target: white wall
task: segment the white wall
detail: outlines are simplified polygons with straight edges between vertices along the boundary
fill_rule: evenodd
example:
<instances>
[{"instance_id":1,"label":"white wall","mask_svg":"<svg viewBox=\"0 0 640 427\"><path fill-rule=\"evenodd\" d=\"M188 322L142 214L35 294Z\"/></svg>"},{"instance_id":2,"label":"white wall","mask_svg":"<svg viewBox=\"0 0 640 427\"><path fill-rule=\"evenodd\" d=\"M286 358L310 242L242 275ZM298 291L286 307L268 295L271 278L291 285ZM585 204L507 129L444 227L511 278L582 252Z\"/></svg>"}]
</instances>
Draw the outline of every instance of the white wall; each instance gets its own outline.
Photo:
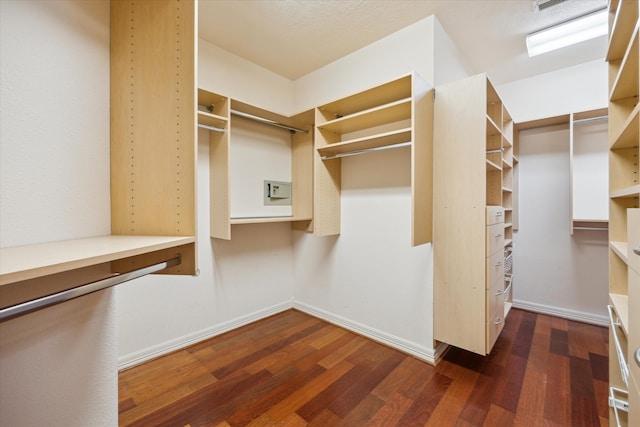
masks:
<instances>
[{"instance_id":1,"label":"white wall","mask_svg":"<svg viewBox=\"0 0 640 427\"><path fill-rule=\"evenodd\" d=\"M372 153L342 159L341 232L339 236L318 238L299 232L295 232L294 299L296 306L380 340L400 347L424 359L433 360L435 356L433 341L433 256L431 243L413 248L410 243L411 217L410 176L410 156L407 150L390 150L380 153ZM453 47L441 32L442 46L436 44L435 28L437 23L435 17L429 17L328 65L296 81L297 106L299 110L333 100L386 81L413 70L432 84L438 65L443 76L461 76L467 74L456 59L434 64L435 50ZM460 58L454 51L450 58Z\"/></svg>"},{"instance_id":2,"label":"white wall","mask_svg":"<svg viewBox=\"0 0 640 427\"><path fill-rule=\"evenodd\" d=\"M0 5L0 246L5 247L110 233L109 175L109 2L70 0L48 1L3 0ZM0 324L0 426L112 426L117 424L117 384L115 308L111 291L104 291L27 315Z\"/></svg>"},{"instance_id":3,"label":"white wall","mask_svg":"<svg viewBox=\"0 0 640 427\"><path fill-rule=\"evenodd\" d=\"M571 317L594 323L605 323L608 275L607 233L599 231L576 231L572 237L569 231L569 132L545 129L521 132L519 174L519 228L514 237L514 305L566 317ZM516 122L520 122L574 112L603 108L607 106L607 66L603 60L590 62L554 72L502 85L496 88Z\"/></svg>"},{"instance_id":4,"label":"white wall","mask_svg":"<svg viewBox=\"0 0 640 427\"><path fill-rule=\"evenodd\" d=\"M432 84L434 80L434 28L435 16L430 16L411 25L302 77L294 82L295 98L295 112L301 112L388 81L415 70L423 79Z\"/></svg>"},{"instance_id":5,"label":"white wall","mask_svg":"<svg viewBox=\"0 0 640 427\"><path fill-rule=\"evenodd\" d=\"M519 229L514 238L514 305L534 310L594 323L606 323L606 307L608 295L608 267L607 232L576 230L572 237L569 232L569 126L555 126L520 132L520 222Z\"/></svg>"},{"instance_id":6,"label":"white wall","mask_svg":"<svg viewBox=\"0 0 640 427\"><path fill-rule=\"evenodd\" d=\"M290 226L285 223L232 226L232 241L209 238L209 148L207 131L200 130L198 134L198 216L198 263L200 274L195 277L152 275L141 278L117 288L119 363L120 368L139 363L153 357L198 341L291 307L292 285L292 263L293 257Z\"/></svg>"},{"instance_id":7,"label":"white wall","mask_svg":"<svg viewBox=\"0 0 640 427\"><path fill-rule=\"evenodd\" d=\"M482 72L483 70L473 71L459 51L450 37L437 19L434 19L434 68L433 85L434 87L458 80L471 75Z\"/></svg>"},{"instance_id":8,"label":"white wall","mask_svg":"<svg viewBox=\"0 0 640 427\"><path fill-rule=\"evenodd\" d=\"M602 59L585 63L564 69L501 85L495 88L503 100L515 122L523 122L541 118L607 107L608 96L607 91L608 79L607 74L608 70L606 62Z\"/></svg>"},{"instance_id":9,"label":"white wall","mask_svg":"<svg viewBox=\"0 0 640 427\"><path fill-rule=\"evenodd\" d=\"M167 352L204 339L291 307L293 283L293 251L290 224L282 223L232 226L232 241L210 238L209 217L209 141L207 131L200 129L198 133L197 221L198 263L200 274L195 277L153 275L145 277L117 288L119 363L121 368L133 365ZM293 84L288 80L219 48L203 40L199 40L198 86L211 91L282 114L289 114L292 108ZM247 155L232 149L233 161L254 172L260 168L265 175L263 158L257 155ZM236 208L234 213L243 214L250 208L245 194L237 194L243 187L232 184L232 205ZM232 176L236 183L246 178L241 170L235 170ZM279 157L272 169L279 174L285 161ZM252 143L249 132L244 132L243 142L244 148ZM234 205L234 198L245 198ZM279 178L270 174L267 179Z\"/></svg>"}]
</instances>

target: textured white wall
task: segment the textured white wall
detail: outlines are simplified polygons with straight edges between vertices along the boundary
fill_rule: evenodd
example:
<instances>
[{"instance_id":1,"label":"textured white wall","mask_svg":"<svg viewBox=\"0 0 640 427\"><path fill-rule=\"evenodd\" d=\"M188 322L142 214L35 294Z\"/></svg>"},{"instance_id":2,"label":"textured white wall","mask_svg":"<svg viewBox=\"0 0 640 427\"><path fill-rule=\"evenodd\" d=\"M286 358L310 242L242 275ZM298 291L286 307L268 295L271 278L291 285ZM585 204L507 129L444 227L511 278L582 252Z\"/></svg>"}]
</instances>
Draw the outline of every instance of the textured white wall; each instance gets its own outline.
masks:
<instances>
[{"instance_id":1,"label":"textured white wall","mask_svg":"<svg viewBox=\"0 0 640 427\"><path fill-rule=\"evenodd\" d=\"M514 238L514 302L527 308L596 323L605 321L608 292L608 253L607 232L576 230L572 237L569 232L569 132L567 126L555 126L521 132L519 177L520 217L519 229Z\"/></svg>"},{"instance_id":2,"label":"textured white wall","mask_svg":"<svg viewBox=\"0 0 640 427\"><path fill-rule=\"evenodd\" d=\"M117 289L118 321L119 367L128 366L230 329L291 306L293 275L292 271L293 251L290 224L282 223L232 226L232 240L228 241L211 238L209 224L209 139L207 131L200 129L198 133L198 172L197 185L198 215L198 263L200 274L195 277L152 275ZM292 96L292 82L206 42L199 40L198 86L275 112L289 114ZM278 147L276 155L268 163L256 150L250 136L256 125L243 125L242 140L241 147L235 147L232 129L232 161L235 166L232 175L231 199L235 214L244 214L255 208L255 198L262 198L260 186L248 196L246 190L247 180L255 181L255 172L260 171L268 179L286 178L281 170L286 168L290 176L290 158L281 155L282 147ZM273 135L267 126L265 130L275 145L282 144L282 132Z\"/></svg>"},{"instance_id":3,"label":"textured white wall","mask_svg":"<svg viewBox=\"0 0 640 427\"><path fill-rule=\"evenodd\" d=\"M0 4L0 244L4 247L110 233L109 192L109 2L70 0L48 1L3 0ZM0 426L112 426L117 424L117 384L115 310L111 291L103 291L0 324Z\"/></svg>"},{"instance_id":4,"label":"textured white wall","mask_svg":"<svg viewBox=\"0 0 640 427\"><path fill-rule=\"evenodd\" d=\"M342 230L340 236L319 238L295 232L294 297L295 303L328 318L337 320L369 334L401 345L427 358L433 357L433 255L431 243L412 248L410 242L411 218L410 173L410 156L408 150L401 149L342 158ZM447 56L447 50L455 48L441 26L436 37L437 20L432 16L397 32L296 81L297 106L301 109L339 98L384 82L413 70L432 84L435 75L464 77L468 72L460 65L458 51L449 52L449 59L440 64L434 61L437 56Z\"/></svg>"},{"instance_id":5,"label":"textured white wall","mask_svg":"<svg viewBox=\"0 0 640 427\"><path fill-rule=\"evenodd\" d=\"M604 60L597 60L537 76L500 85L496 89L507 107L515 122L521 122L575 112L597 109L607 107L608 98L607 91L608 73L607 64Z\"/></svg>"},{"instance_id":6,"label":"textured white wall","mask_svg":"<svg viewBox=\"0 0 640 427\"><path fill-rule=\"evenodd\" d=\"M577 231L572 237L569 233L569 131L529 130L521 140L519 172L519 229L514 236L514 267L515 271L514 301L522 306L563 316L570 316L592 322L604 322L606 313L608 272L607 233L599 231ZM607 65L602 59L530 78L501 85L496 88L516 122L520 122L574 112L603 108L607 106Z\"/></svg>"}]
</instances>

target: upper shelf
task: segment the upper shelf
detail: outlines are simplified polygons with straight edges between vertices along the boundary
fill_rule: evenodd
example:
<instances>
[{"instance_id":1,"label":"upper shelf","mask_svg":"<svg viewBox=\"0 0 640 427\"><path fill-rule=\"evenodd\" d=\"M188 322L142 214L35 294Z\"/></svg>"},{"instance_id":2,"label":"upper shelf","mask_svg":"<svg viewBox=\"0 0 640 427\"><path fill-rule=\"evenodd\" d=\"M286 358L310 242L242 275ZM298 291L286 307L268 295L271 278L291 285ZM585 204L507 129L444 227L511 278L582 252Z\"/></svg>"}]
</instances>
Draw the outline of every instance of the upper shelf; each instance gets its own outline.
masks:
<instances>
[{"instance_id":1,"label":"upper shelf","mask_svg":"<svg viewBox=\"0 0 640 427\"><path fill-rule=\"evenodd\" d=\"M139 236L111 235L31 245L4 248L0 249L0 285L5 285L25 280L37 278L78 269L171 248L196 242L194 237L168 236Z\"/></svg>"},{"instance_id":2,"label":"upper shelf","mask_svg":"<svg viewBox=\"0 0 640 427\"><path fill-rule=\"evenodd\" d=\"M638 17L638 2L634 1L620 1L611 3L612 7L615 3L615 9L609 9L611 26L609 31L610 35L606 59L608 61L615 61L623 57ZM635 18L630 17L635 16ZM623 17L626 19L621 19Z\"/></svg>"},{"instance_id":3,"label":"upper shelf","mask_svg":"<svg viewBox=\"0 0 640 427\"><path fill-rule=\"evenodd\" d=\"M366 128L369 128L412 118L411 117L411 98L403 99L372 108L346 116L340 117L322 124L318 125L318 129L325 131L329 131L343 134Z\"/></svg>"},{"instance_id":4,"label":"upper shelf","mask_svg":"<svg viewBox=\"0 0 640 427\"><path fill-rule=\"evenodd\" d=\"M638 146L638 136L640 128L640 104L638 104L628 118L621 127L618 133L614 135L610 145L610 149L618 149L629 148Z\"/></svg>"},{"instance_id":5,"label":"upper shelf","mask_svg":"<svg viewBox=\"0 0 640 427\"><path fill-rule=\"evenodd\" d=\"M638 45L639 41L638 28L636 25L633 35L633 38L626 51L619 68L618 72L611 89L610 96L611 101L638 96L639 88L638 76L639 68L639 52Z\"/></svg>"}]
</instances>

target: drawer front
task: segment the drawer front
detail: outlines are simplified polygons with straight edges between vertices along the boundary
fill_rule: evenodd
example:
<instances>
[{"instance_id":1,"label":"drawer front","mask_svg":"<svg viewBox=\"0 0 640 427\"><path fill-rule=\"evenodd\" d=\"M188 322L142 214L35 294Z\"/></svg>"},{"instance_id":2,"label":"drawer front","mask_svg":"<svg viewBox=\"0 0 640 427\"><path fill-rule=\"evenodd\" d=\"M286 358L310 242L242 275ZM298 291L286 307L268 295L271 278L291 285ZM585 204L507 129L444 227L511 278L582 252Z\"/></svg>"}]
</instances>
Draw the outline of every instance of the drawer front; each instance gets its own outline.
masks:
<instances>
[{"instance_id":1,"label":"drawer front","mask_svg":"<svg viewBox=\"0 0 640 427\"><path fill-rule=\"evenodd\" d=\"M486 326L487 330L486 339L487 339L486 343L487 345L486 349L487 355L491 351L504 326L504 313L499 313L493 317L488 321Z\"/></svg>"},{"instance_id":2,"label":"drawer front","mask_svg":"<svg viewBox=\"0 0 640 427\"><path fill-rule=\"evenodd\" d=\"M485 285L487 289L491 288L498 284L502 285L504 281L504 255L502 251L497 251L492 255L488 258L486 258L486 276Z\"/></svg>"},{"instance_id":3,"label":"drawer front","mask_svg":"<svg viewBox=\"0 0 640 427\"><path fill-rule=\"evenodd\" d=\"M630 375L629 382L629 399L628 426L640 426L640 389L638 388L638 384L634 377Z\"/></svg>"},{"instance_id":4,"label":"drawer front","mask_svg":"<svg viewBox=\"0 0 640 427\"><path fill-rule=\"evenodd\" d=\"M486 206L486 225L491 225L499 223L504 223L504 208L501 206Z\"/></svg>"},{"instance_id":5,"label":"drawer front","mask_svg":"<svg viewBox=\"0 0 640 427\"><path fill-rule=\"evenodd\" d=\"M499 250L502 254L504 250L504 226L502 222L497 224L491 225L486 227L486 256L488 257L494 254Z\"/></svg>"},{"instance_id":6,"label":"drawer front","mask_svg":"<svg viewBox=\"0 0 640 427\"><path fill-rule=\"evenodd\" d=\"M486 301L486 319L490 319L499 317L499 315L504 315L504 293L502 283L500 283L487 290Z\"/></svg>"},{"instance_id":7,"label":"drawer front","mask_svg":"<svg viewBox=\"0 0 640 427\"><path fill-rule=\"evenodd\" d=\"M635 377L636 380L640 378L640 360L636 360L636 351L640 351L640 310L634 307L640 302L640 274L636 273L632 268L628 268L628 299L629 303L628 318L628 327L629 329L627 338L628 342L627 353L627 362L629 366L631 374ZM640 353L637 358L640 359Z\"/></svg>"},{"instance_id":8,"label":"drawer front","mask_svg":"<svg viewBox=\"0 0 640 427\"><path fill-rule=\"evenodd\" d=\"M640 274L640 209L627 209L627 232L628 236L627 238L628 246L627 250L628 254L629 265L636 273Z\"/></svg>"}]
</instances>

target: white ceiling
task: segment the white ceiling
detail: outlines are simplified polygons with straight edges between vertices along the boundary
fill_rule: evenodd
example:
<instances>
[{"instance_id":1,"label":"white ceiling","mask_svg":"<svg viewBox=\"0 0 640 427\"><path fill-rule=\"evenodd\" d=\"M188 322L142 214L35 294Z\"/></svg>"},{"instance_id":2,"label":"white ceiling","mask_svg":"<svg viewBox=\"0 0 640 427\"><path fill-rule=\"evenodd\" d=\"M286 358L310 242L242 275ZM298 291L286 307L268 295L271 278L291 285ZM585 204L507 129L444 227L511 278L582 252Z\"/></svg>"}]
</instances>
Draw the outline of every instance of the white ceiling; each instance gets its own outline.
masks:
<instances>
[{"instance_id":1,"label":"white ceiling","mask_svg":"<svg viewBox=\"0 0 640 427\"><path fill-rule=\"evenodd\" d=\"M606 6L608 0L569 0L535 13L533 0L199 0L199 36L226 50L287 78L294 80L368 44L431 15L435 15L464 56L473 72L488 72L495 84L508 82L597 59L604 59L607 41L604 37L531 58L526 53L525 34Z\"/></svg>"}]
</instances>

